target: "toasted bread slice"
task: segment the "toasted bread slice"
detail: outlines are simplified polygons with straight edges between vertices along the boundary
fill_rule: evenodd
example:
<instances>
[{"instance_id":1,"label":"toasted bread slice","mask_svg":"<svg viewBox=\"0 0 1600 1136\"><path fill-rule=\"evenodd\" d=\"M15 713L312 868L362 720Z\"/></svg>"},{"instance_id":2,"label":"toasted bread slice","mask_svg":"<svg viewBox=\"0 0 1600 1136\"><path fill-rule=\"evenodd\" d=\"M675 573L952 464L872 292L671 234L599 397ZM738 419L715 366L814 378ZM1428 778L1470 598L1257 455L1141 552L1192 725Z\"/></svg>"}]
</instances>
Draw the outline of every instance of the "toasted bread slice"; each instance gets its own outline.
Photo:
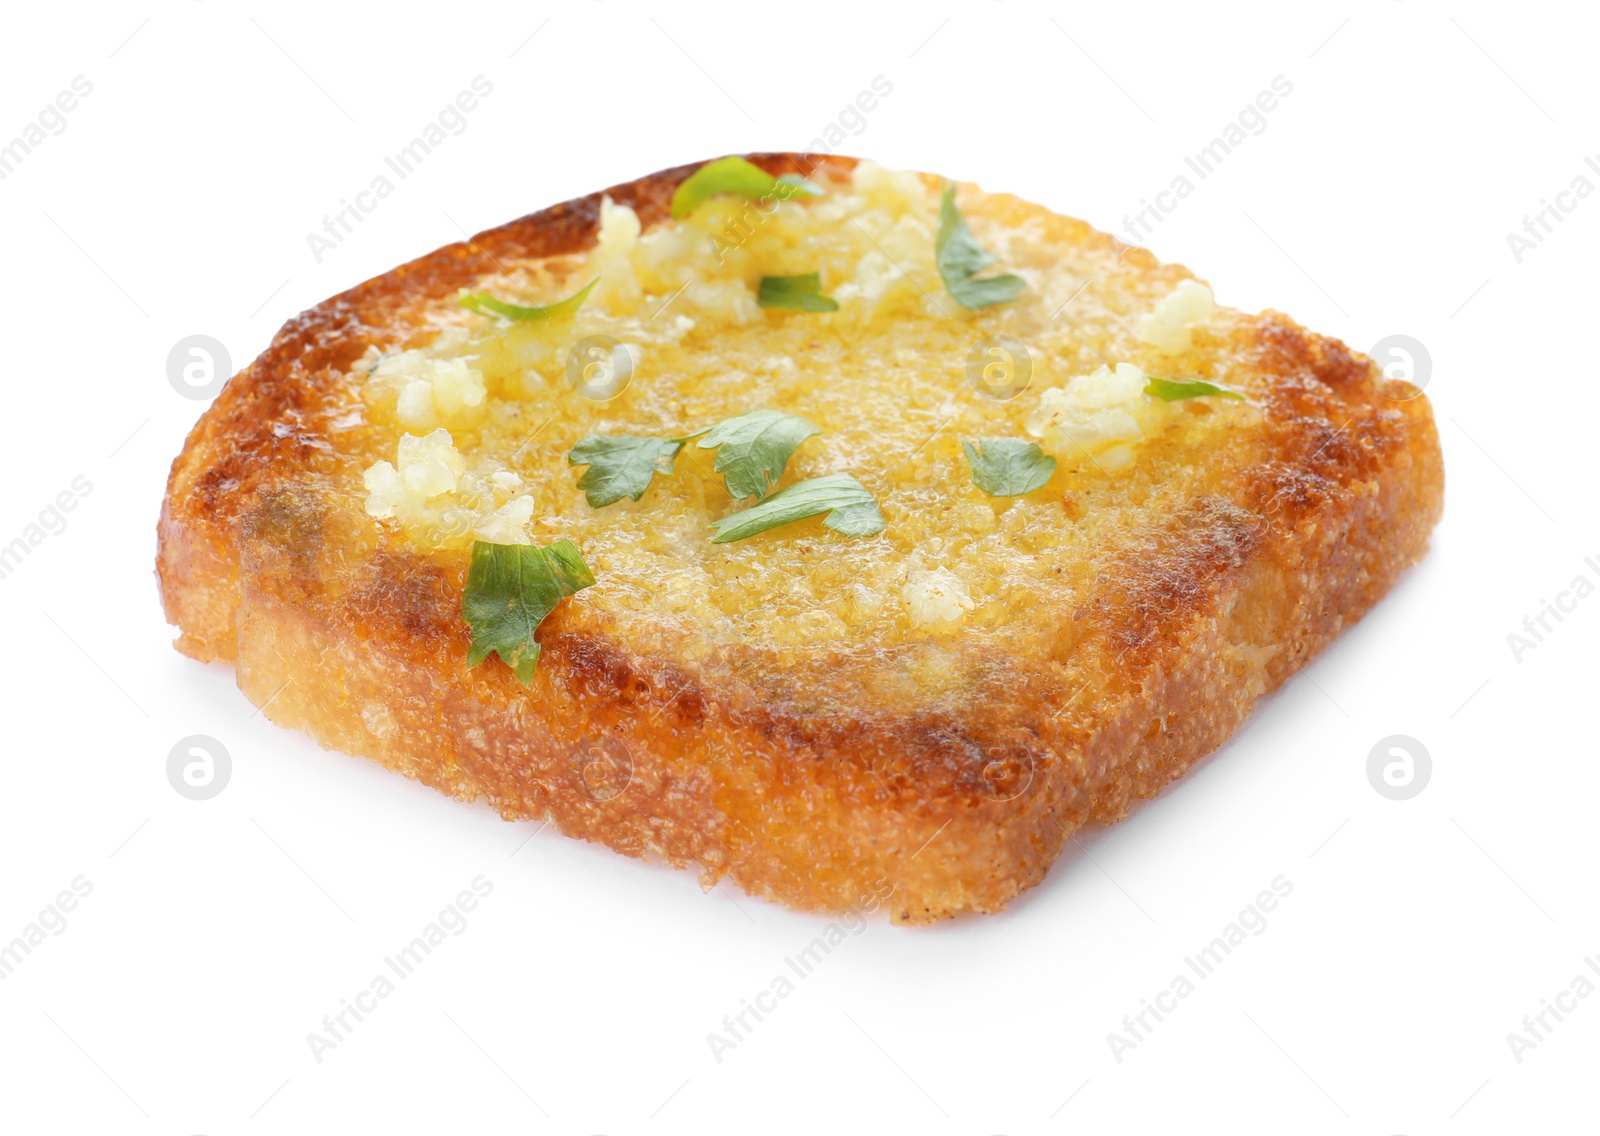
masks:
<instances>
[{"instance_id":1,"label":"toasted bread slice","mask_svg":"<svg viewBox=\"0 0 1600 1136\"><path fill-rule=\"evenodd\" d=\"M1442 508L1442 461L1427 399L1384 378L1368 359L1277 314L1211 309L1187 271L1020 199L958 185L956 201L977 242L1026 285L1013 300L968 311L950 292L935 260L941 183L838 157L751 155L770 175L805 174L828 196L754 201L722 196L673 221L673 192L696 167L681 167L544 210L394 269L294 318L206 411L173 466L161 518L158 578L185 653L235 663L240 689L272 719L466 800L484 797L508 819L549 818L561 832L675 864L801 909L889 908L898 923L998 910L1041 879L1079 825L1116 820L1226 740L1254 705L1382 597L1423 549ZM873 494L887 528L851 538L810 519L714 544L712 522L740 510L709 450L691 442L640 497L591 508L567 456L582 437L613 433L675 439L763 407L799 415L822 431L796 448L780 481L848 473ZM560 603L537 630L542 653L527 687L497 656L471 667L462 602L473 540L552 542L561 537L579 548L597 582ZM1057 463L1042 486L1015 497L993 497L975 485L965 448L988 439L1036 440ZM577 315L513 323L462 306L460 289L541 306L599 276ZM837 312L774 310L756 305L760 277L817 272ZM1127 384L1143 375L1211 383L1246 396L1160 400ZM599 374L632 380L606 402L579 391L596 335L620 342ZM393 468L436 459L455 470L454 490L417 489Z\"/></svg>"}]
</instances>

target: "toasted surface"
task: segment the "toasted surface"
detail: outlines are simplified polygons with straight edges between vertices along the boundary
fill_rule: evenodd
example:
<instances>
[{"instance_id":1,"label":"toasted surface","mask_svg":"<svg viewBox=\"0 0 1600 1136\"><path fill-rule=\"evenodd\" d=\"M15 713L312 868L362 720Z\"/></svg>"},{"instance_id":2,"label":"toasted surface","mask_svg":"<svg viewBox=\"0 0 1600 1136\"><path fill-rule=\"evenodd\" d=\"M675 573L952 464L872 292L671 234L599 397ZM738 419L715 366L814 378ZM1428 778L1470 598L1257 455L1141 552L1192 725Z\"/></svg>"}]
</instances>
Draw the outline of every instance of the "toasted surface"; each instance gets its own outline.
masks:
<instances>
[{"instance_id":1,"label":"toasted surface","mask_svg":"<svg viewBox=\"0 0 1600 1136\"><path fill-rule=\"evenodd\" d=\"M507 817L550 817L562 831L673 862L798 907L839 909L883 894L900 922L997 909L1042 877L1072 831L1090 817L1113 821L1225 740L1254 704L1375 602L1422 550L1442 507L1442 464L1427 400L1382 379L1367 359L1278 315L1216 310L1175 347L1140 327L1189 274L1038 206L961 185L958 202L977 239L1028 285L1017 301L969 313L946 292L933 259L940 182L838 158L762 154L752 159L773 173L807 172L829 196L762 208L724 197L673 223L667 206L687 166L534 214L396 269L300 315L213 403L174 464L162 515L159 580L182 651L236 663L241 687L272 718L466 799L484 795ZM851 540L808 520L726 545L710 543L710 522L742 507L692 443L639 500L590 509L566 455L582 436L612 432L676 438L759 407L798 413L823 431L796 450L784 479L851 473L876 496L888 525L882 536ZM527 689L497 660L469 669L461 599L471 541L483 537L576 543L597 579L541 625L542 658ZM1053 391L1115 363L1228 385L1250 399L1141 404L1132 448L1061 439L1046 420ZM1061 459L1046 486L1018 499L990 498L973 485L961 440L1037 437ZM463 471L454 491L423 498L371 473L381 463L404 464L401 439L443 429ZM633 380L607 403L581 397L567 380L567 355L582 338L603 335L633 346ZM1027 343L1032 382L1012 399L987 398L969 379L969 356L996 334ZM598 274L601 282L574 318L511 325L462 308L461 287L533 305L561 299ZM817 271L841 310L828 315L757 308L759 277Z\"/></svg>"}]
</instances>

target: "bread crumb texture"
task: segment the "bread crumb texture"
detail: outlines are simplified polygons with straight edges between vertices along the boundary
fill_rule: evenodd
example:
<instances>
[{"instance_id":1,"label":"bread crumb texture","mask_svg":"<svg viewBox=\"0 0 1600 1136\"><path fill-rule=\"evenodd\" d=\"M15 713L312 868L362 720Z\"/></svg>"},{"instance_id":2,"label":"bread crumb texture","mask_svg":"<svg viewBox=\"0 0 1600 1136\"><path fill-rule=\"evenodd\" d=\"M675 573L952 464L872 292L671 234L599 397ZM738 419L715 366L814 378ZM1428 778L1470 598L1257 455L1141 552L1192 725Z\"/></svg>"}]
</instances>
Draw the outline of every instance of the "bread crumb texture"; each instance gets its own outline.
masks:
<instances>
[{"instance_id":1,"label":"bread crumb texture","mask_svg":"<svg viewBox=\"0 0 1600 1136\"><path fill-rule=\"evenodd\" d=\"M1145 396L1143 365L1165 376L1214 377L1227 360L1215 358L1210 290L1176 274L1155 275L1134 293L1078 296L1066 318L1052 318L1067 298L1105 268L1103 249L1065 260L1053 255L1056 232L1077 224L969 191L959 202L980 242L1029 283L1018 301L973 314L951 299L935 266L938 183L863 161L848 176L822 180L828 196L768 202L716 197L686 218L644 230L634 209L603 199L595 247L586 255L518 265L479 283L478 290L520 305L552 304L596 276L600 283L574 319L518 323L475 314L448 300L427 313L429 343L396 352L372 347L351 372L375 461L366 471L367 513L398 526L421 552L466 548L473 541L573 540L600 581L583 599L635 625L647 623L697 657L749 640L827 654L847 642L894 647L940 639L956 625L996 644L1073 582L1093 579L1095 549L1134 513L1161 507L1167 461L1203 462L1252 419L1250 407L1211 404L1199 413ZM591 510L564 455L591 432L677 437L760 407L800 414L824 430L793 457L786 480L850 472L876 494L889 525L883 539L847 540L812 522L782 528L710 550L709 522L736 509L707 453L690 446L641 499ZM1022 500L989 499L971 481L960 438L1032 436L1060 458L1061 474ZM573 392L568 361L579 342L603 335L632 350L638 366L617 398L596 403ZM969 355L997 334L1027 343L1029 386L1008 400L989 397L968 379ZM823 314L760 309L755 300L761 276L815 272L840 311ZM1083 520L1065 525L1062 494L1092 488ZM1149 442L1161 443L1141 477L1135 460Z\"/></svg>"}]
</instances>

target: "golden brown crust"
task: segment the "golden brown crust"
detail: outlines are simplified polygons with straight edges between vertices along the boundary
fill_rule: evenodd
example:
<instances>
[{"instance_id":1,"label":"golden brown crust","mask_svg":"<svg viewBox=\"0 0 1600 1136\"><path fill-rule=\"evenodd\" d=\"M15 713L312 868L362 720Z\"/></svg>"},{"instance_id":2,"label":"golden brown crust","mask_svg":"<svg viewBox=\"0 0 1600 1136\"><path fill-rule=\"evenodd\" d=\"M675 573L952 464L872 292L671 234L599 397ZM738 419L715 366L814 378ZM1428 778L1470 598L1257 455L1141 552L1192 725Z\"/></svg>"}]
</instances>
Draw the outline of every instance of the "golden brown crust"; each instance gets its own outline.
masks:
<instances>
[{"instance_id":1,"label":"golden brown crust","mask_svg":"<svg viewBox=\"0 0 1600 1136\"><path fill-rule=\"evenodd\" d=\"M265 353L231 381L194 429L172 470L161 515L158 572L165 608L186 654L235 662L241 689L277 723L308 728L323 744L372 757L458 798L486 797L507 818L549 817L560 830L635 855L653 855L797 907L840 909L886 893L896 921L922 922L964 911L994 911L1040 880L1079 824L1117 819L1228 738L1262 693L1277 686L1380 598L1421 553L1442 509L1443 468L1428 402L1385 399L1370 361L1270 311L1229 331L1232 350L1272 382L1262 402L1262 439L1234 485L1214 487L1126 540L1090 600L1068 614L1036 671L996 670L996 687L958 707L816 715L794 698L770 699L758 681L706 683L690 663L632 651L625 631L565 604L540 628L543 656L529 690L500 665L466 668L460 566L382 546L364 521L337 507L333 486L353 473L336 447L327 390L370 343L392 336L414 306L447 296L507 260L578 252L594 241L599 192L448 246L325 302L286 324ZM667 216L671 194L692 164L604 191L652 225ZM854 160L783 154L751 156L772 173L851 168Z\"/></svg>"}]
</instances>

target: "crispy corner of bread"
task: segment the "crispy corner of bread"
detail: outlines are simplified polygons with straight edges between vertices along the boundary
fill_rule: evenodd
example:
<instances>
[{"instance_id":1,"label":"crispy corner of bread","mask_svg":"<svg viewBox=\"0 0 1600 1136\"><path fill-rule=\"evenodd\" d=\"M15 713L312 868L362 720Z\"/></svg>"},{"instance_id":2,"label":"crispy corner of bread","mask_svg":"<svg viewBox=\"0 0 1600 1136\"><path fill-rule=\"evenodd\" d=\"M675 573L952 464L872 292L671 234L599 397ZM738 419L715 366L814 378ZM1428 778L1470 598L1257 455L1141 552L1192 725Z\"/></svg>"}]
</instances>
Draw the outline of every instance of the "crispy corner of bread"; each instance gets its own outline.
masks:
<instances>
[{"instance_id":1,"label":"crispy corner of bread","mask_svg":"<svg viewBox=\"0 0 1600 1136\"><path fill-rule=\"evenodd\" d=\"M672 218L672 194L695 167L674 169L533 214L397 268L295 317L207 409L173 465L159 523L158 583L181 652L234 665L241 690L273 720L467 801L483 797L507 819L548 819L563 833L676 865L799 909L876 911L906 925L1001 909L1042 879L1080 825L1117 820L1226 741L1256 704L1376 603L1423 552L1444 503L1441 454L1428 399L1384 377L1369 359L1274 312L1216 311L1167 332L1145 323L1191 275L1027 202L960 184L957 199L976 240L1027 284L1015 302L967 311L946 294L934 255L940 181L839 158L773 153L750 158L771 174L804 174L828 196L766 202L717 198L688 218ZM716 545L709 524L740 510L710 452L690 443L640 497L592 508L566 456L581 437L612 432L674 439L761 406L801 415L821 432L794 450L784 482L848 471L875 496L887 524L882 535L849 538L812 519ZM518 541L572 540L597 582L557 605L536 632L542 652L527 686L496 656L472 667L462 606L471 542L502 516L526 517ZM1145 375L1213 382L1243 396L1140 403L1108 443L1104 418L1061 418L1082 376L1123 362ZM1057 459L1044 485L1005 499L977 487L962 441L1037 438ZM460 465L454 490L375 503L370 470L440 430ZM596 276L602 283L572 319L510 324L461 307L461 289L546 304ZM630 346L637 364L625 389L600 401L575 390L572 354L597 336ZM834 313L774 311L755 303L758 277L813 272L839 305ZM1031 375L999 392L983 388L992 348L1022 342Z\"/></svg>"}]
</instances>

